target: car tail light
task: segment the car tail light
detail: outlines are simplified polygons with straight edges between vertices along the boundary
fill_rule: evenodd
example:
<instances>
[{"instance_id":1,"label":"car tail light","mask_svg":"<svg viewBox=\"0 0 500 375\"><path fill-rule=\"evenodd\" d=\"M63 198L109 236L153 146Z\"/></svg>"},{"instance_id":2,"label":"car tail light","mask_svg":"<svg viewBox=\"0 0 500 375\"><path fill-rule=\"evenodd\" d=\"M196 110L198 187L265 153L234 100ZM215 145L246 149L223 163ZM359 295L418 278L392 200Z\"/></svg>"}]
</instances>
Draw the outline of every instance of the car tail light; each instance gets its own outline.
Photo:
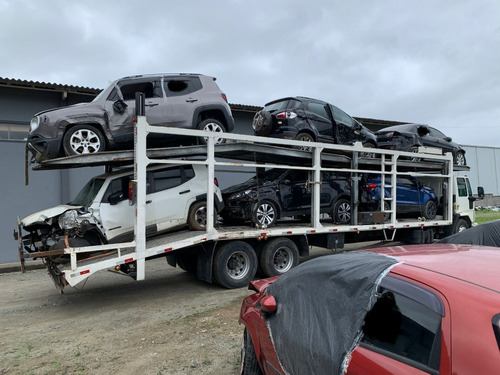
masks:
<instances>
[{"instance_id":1,"label":"car tail light","mask_svg":"<svg viewBox=\"0 0 500 375\"><path fill-rule=\"evenodd\" d=\"M134 194L134 185L133 181L131 181L129 182L128 191L128 200L133 200Z\"/></svg>"},{"instance_id":2,"label":"car tail light","mask_svg":"<svg viewBox=\"0 0 500 375\"><path fill-rule=\"evenodd\" d=\"M269 313L275 312L277 307L277 304L275 299L272 295L268 295L264 297L263 297L260 303L262 311Z\"/></svg>"},{"instance_id":3,"label":"car tail light","mask_svg":"<svg viewBox=\"0 0 500 375\"><path fill-rule=\"evenodd\" d=\"M295 112L291 111L283 111L278 113L277 112L276 117L279 119L292 119L297 117L297 115Z\"/></svg>"},{"instance_id":4,"label":"car tail light","mask_svg":"<svg viewBox=\"0 0 500 375\"><path fill-rule=\"evenodd\" d=\"M215 186L219 187L218 181L216 177L214 177L214 182Z\"/></svg>"},{"instance_id":5,"label":"car tail light","mask_svg":"<svg viewBox=\"0 0 500 375\"><path fill-rule=\"evenodd\" d=\"M226 104L228 102L226 94L222 93L221 95L224 101L226 101Z\"/></svg>"},{"instance_id":6,"label":"car tail light","mask_svg":"<svg viewBox=\"0 0 500 375\"><path fill-rule=\"evenodd\" d=\"M372 191L376 189L377 188L377 184L369 183L371 184L366 184L365 187L366 191Z\"/></svg>"}]
</instances>

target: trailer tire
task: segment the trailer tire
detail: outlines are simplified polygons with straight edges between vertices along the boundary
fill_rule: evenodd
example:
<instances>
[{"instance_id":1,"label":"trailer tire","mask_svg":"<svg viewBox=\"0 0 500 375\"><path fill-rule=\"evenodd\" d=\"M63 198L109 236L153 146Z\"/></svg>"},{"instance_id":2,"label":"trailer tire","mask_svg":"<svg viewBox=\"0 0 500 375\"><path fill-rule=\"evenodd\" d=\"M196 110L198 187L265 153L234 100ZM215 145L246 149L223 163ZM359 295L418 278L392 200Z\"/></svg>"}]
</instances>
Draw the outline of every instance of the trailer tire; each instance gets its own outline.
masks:
<instances>
[{"instance_id":1,"label":"trailer tire","mask_svg":"<svg viewBox=\"0 0 500 375\"><path fill-rule=\"evenodd\" d=\"M255 277L258 262L256 253L250 245L243 241L231 241L222 245L216 252L213 265L213 275L216 282L222 286L229 289L247 286L251 280Z\"/></svg>"},{"instance_id":2,"label":"trailer tire","mask_svg":"<svg viewBox=\"0 0 500 375\"><path fill-rule=\"evenodd\" d=\"M64 134L63 141L63 148L66 156L88 154L92 154L106 150L106 143L105 138L99 129L91 125L78 125L71 128Z\"/></svg>"},{"instance_id":3,"label":"trailer tire","mask_svg":"<svg viewBox=\"0 0 500 375\"><path fill-rule=\"evenodd\" d=\"M299 264L299 252L295 243L291 240L287 238L274 238L276 239L269 240L263 247L260 253L260 257L259 262L261 271L265 277L270 277L282 275Z\"/></svg>"},{"instance_id":4,"label":"trailer tire","mask_svg":"<svg viewBox=\"0 0 500 375\"><path fill-rule=\"evenodd\" d=\"M193 204L190 208L188 218L188 224L190 229L196 231L203 231L206 229L207 219L207 205L206 201L198 201ZM217 217L217 213L214 207L214 225Z\"/></svg>"},{"instance_id":5,"label":"trailer tire","mask_svg":"<svg viewBox=\"0 0 500 375\"><path fill-rule=\"evenodd\" d=\"M253 343L250 335L247 329L245 328L243 335L240 363L240 375L261 375L263 374L259 366Z\"/></svg>"}]
</instances>

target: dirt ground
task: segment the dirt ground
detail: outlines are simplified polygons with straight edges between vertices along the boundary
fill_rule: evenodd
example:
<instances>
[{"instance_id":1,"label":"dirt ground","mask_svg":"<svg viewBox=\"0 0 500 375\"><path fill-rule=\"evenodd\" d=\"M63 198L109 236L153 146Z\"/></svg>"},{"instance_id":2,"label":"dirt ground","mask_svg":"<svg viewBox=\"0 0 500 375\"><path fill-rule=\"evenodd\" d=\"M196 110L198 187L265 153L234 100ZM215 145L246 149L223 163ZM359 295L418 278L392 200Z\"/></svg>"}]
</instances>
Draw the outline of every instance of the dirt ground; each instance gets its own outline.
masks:
<instances>
[{"instance_id":1,"label":"dirt ground","mask_svg":"<svg viewBox=\"0 0 500 375\"><path fill-rule=\"evenodd\" d=\"M0 274L0 374L145 374L237 374L239 370L239 359L243 327L238 324L239 309L243 298L251 293L247 288L228 290L199 281L192 275L169 266L163 258L146 263L146 280L137 282L128 277L105 271L90 277L78 290L67 286L64 296L58 294L45 270L33 270L23 274L19 272Z\"/></svg>"}]
</instances>

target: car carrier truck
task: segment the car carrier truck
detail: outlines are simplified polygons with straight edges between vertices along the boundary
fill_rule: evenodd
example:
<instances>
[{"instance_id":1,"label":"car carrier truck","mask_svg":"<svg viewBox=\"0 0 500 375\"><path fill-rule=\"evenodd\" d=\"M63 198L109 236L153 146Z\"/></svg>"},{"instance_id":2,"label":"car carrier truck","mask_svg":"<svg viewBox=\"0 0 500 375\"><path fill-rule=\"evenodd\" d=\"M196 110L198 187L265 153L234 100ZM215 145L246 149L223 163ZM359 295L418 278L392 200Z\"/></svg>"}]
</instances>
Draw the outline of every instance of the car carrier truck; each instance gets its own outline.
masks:
<instances>
[{"instance_id":1,"label":"car carrier truck","mask_svg":"<svg viewBox=\"0 0 500 375\"><path fill-rule=\"evenodd\" d=\"M48 249L31 233L26 234L23 221L19 220L15 231L22 272L27 258L42 259L57 289L61 294L67 285L75 286L100 270L114 270L140 280L146 278L146 260L164 257L168 264L195 273L200 280L217 283L226 288L244 287L255 277L257 270L264 277L279 275L299 264L299 257L307 256L311 245L336 251L342 249L345 243L364 241L368 239L398 240L410 243L429 243L439 236L444 236L470 227L474 221L474 197L467 177L456 177L451 154L442 155L420 153L416 162L414 153L377 149L369 149L371 157L364 157L366 150L360 143L350 146L310 142L304 150L303 142L244 135L150 126L141 112L141 105L136 105L139 110L135 126L134 151L113 151L87 155L71 156L42 162L33 169L75 168L92 165L103 165L108 171L128 165L134 165L134 177L131 185L129 203L133 207L134 233L133 238L124 242L110 243L103 239L91 242L72 241L72 236L85 237L90 226L88 221L75 221L76 231L63 230L52 239L59 244ZM230 226L218 221L214 180L216 171L224 169L253 171L259 168L299 169L308 171L310 178L307 184L311 198L311 211L306 220L285 219L270 227L246 223ZM148 201L146 176L148 165L206 165L206 222L203 230L182 229L150 236L146 224L147 210L152 208ZM439 211L432 220L421 216L401 217L396 210L397 192L394 188L380 200L380 207L373 211L362 211L359 194L361 177L367 174L380 175L382 186L395 187L399 176L414 176L433 188L439 197ZM348 173L351 177L351 223L339 225L330 216L320 212L321 173L325 171ZM147 149L146 138L149 133L158 133L199 137L205 137L206 145ZM58 226L57 218L47 218L47 225ZM219 142L222 136L227 142Z\"/></svg>"}]
</instances>

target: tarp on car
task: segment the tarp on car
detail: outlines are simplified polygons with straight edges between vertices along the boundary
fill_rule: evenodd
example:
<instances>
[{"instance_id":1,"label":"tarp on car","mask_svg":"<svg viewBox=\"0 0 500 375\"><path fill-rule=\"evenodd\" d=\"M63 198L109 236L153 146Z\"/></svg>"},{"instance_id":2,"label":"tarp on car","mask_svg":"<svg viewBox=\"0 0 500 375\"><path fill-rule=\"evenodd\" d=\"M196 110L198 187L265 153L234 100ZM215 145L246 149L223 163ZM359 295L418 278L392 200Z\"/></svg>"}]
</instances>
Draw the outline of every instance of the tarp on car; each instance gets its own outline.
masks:
<instances>
[{"instance_id":1,"label":"tarp on car","mask_svg":"<svg viewBox=\"0 0 500 375\"><path fill-rule=\"evenodd\" d=\"M489 246L500 247L500 220L495 220L490 222L479 225L455 234L451 235L440 240L439 243L462 244L471 244Z\"/></svg>"},{"instance_id":2,"label":"tarp on car","mask_svg":"<svg viewBox=\"0 0 500 375\"><path fill-rule=\"evenodd\" d=\"M283 368L290 374L342 374L344 361L354 348L360 335L364 317L374 304L376 289L381 279L397 261L394 257L366 252L351 252L326 256L310 260L291 270L268 287L268 293L276 299L278 307L276 313L268 317L269 328L278 358Z\"/></svg>"}]
</instances>

